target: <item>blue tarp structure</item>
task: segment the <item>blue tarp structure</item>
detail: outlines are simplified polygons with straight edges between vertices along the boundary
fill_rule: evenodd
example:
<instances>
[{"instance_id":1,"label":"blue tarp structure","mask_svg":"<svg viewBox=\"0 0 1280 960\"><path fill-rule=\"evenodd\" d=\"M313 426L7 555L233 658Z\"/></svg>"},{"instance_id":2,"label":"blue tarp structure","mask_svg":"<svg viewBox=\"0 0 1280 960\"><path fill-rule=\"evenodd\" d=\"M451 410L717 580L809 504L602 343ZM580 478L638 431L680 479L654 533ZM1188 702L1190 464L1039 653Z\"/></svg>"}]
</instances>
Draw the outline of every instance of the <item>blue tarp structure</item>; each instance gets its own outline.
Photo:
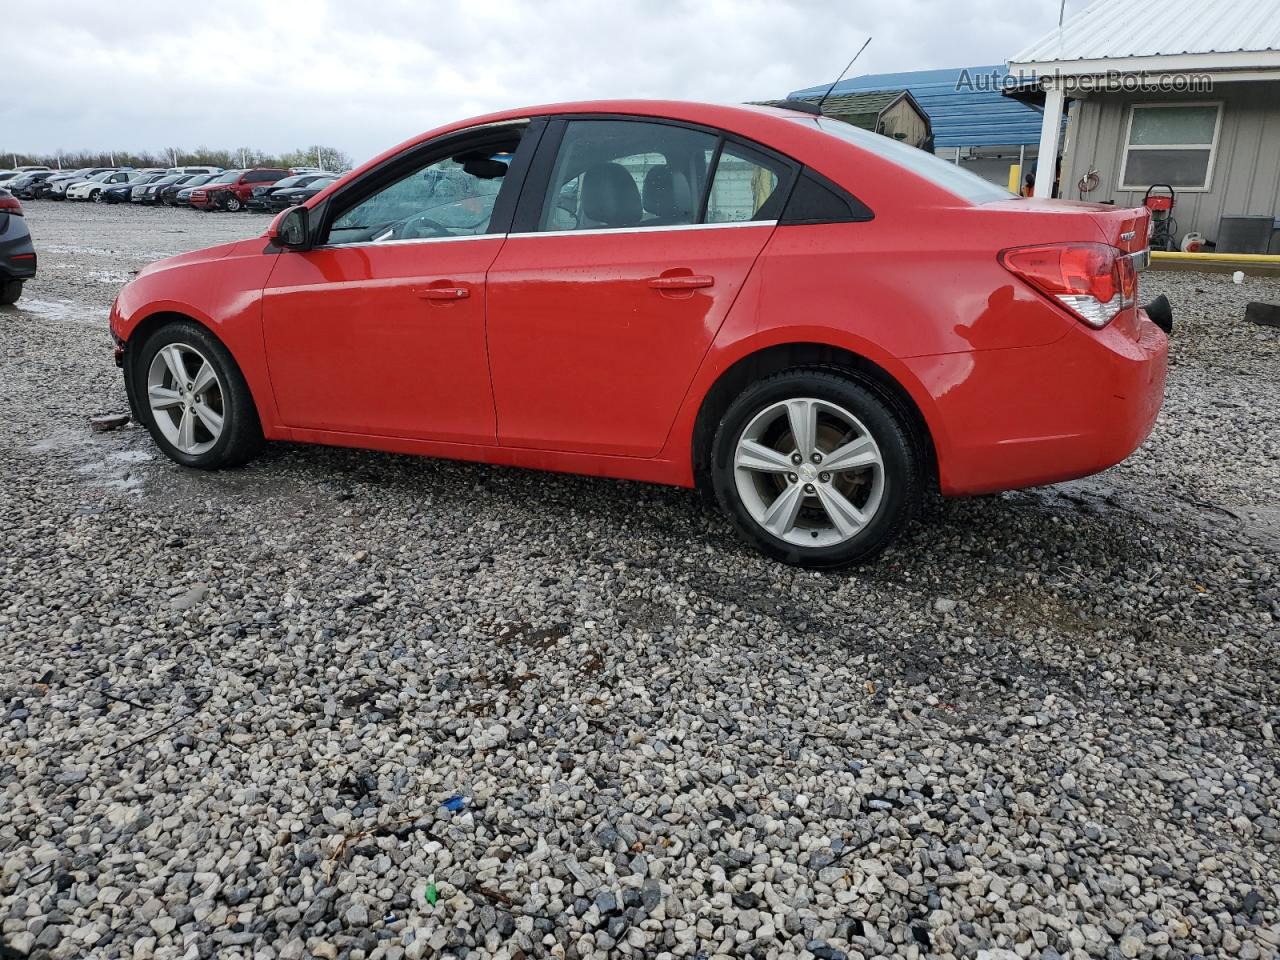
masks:
<instances>
[{"instance_id":1,"label":"blue tarp structure","mask_svg":"<svg viewBox=\"0 0 1280 960\"><path fill-rule=\"evenodd\" d=\"M1035 146L1039 143L1042 115L1040 111L1002 94L1001 80L1009 71L1002 65L864 75L847 79L836 85L832 95L907 88L928 116L932 127L935 150L958 147ZM811 97L825 92L829 83L791 92L790 97Z\"/></svg>"}]
</instances>

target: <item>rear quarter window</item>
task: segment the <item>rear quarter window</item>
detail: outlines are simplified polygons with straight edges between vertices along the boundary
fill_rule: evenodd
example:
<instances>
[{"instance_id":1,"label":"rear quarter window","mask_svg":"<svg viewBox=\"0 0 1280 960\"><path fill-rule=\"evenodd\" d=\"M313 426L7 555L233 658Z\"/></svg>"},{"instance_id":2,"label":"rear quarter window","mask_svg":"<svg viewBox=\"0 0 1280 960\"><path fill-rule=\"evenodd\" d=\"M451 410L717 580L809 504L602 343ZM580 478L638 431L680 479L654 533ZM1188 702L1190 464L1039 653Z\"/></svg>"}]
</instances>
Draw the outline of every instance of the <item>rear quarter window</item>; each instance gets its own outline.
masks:
<instances>
[{"instance_id":1,"label":"rear quarter window","mask_svg":"<svg viewBox=\"0 0 1280 960\"><path fill-rule=\"evenodd\" d=\"M920 149L862 129L841 121L825 117L815 118L798 118L800 122L813 122L824 133L882 157L907 171L968 202L978 204L1008 199L1015 196L1007 190L932 154Z\"/></svg>"}]
</instances>

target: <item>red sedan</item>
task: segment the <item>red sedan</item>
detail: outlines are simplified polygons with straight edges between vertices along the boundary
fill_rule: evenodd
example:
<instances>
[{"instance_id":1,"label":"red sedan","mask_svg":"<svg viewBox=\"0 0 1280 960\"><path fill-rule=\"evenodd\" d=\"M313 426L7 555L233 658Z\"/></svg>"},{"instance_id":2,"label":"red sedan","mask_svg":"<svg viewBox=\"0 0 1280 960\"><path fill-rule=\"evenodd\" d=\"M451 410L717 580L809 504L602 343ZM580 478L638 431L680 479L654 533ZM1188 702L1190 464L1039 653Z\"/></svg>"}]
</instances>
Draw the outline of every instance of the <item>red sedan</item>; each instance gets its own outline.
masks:
<instances>
[{"instance_id":1,"label":"red sedan","mask_svg":"<svg viewBox=\"0 0 1280 960\"><path fill-rule=\"evenodd\" d=\"M1144 210L1019 198L923 151L799 109L618 100L514 110L446 126L389 151L277 218L265 236L153 263L122 290L110 316L134 412L170 458L190 467L219 468L244 463L265 439L354 446L711 489L745 538L774 558L815 567L835 567L874 556L905 527L927 488L962 496L1053 482L1097 472L1127 457L1148 435L1162 402L1168 340L1135 298L1149 228Z\"/></svg>"}]
</instances>

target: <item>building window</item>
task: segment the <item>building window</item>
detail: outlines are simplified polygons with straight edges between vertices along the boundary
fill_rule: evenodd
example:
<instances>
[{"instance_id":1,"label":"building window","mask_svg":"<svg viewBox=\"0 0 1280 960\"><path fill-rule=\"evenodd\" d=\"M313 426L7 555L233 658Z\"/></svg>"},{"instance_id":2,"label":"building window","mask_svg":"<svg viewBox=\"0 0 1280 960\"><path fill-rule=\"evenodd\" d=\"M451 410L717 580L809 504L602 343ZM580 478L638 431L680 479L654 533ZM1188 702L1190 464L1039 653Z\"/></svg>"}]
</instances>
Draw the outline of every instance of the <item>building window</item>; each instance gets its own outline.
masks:
<instances>
[{"instance_id":1,"label":"building window","mask_svg":"<svg viewBox=\"0 0 1280 960\"><path fill-rule=\"evenodd\" d=\"M1222 103L1179 103L1175 104L1134 104L1130 110L1119 189L1144 190L1155 184L1167 184L1179 190L1207 190L1210 185L1222 113Z\"/></svg>"}]
</instances>

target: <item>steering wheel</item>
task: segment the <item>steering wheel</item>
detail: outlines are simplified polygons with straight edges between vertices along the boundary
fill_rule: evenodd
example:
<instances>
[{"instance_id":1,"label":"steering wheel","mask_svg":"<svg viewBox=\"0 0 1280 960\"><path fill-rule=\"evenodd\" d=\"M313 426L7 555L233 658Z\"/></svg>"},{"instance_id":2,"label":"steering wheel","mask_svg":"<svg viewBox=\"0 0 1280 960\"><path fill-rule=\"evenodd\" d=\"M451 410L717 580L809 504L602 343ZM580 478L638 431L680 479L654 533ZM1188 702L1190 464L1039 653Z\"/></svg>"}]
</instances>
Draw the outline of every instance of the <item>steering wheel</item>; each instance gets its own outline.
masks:
<instances>
[{"instance_id":1,"label":"steering wheel","mask_svg":"<svg viewBox=\"0 0 1280 960\"><path fill-rule=\"evenodd\" d=\"M398 232L401 239L420 239L436 237L452 237L453 233L445 226L423 214L417 214L403 221L401 228Z\"/></svg>"}]
</instances>

